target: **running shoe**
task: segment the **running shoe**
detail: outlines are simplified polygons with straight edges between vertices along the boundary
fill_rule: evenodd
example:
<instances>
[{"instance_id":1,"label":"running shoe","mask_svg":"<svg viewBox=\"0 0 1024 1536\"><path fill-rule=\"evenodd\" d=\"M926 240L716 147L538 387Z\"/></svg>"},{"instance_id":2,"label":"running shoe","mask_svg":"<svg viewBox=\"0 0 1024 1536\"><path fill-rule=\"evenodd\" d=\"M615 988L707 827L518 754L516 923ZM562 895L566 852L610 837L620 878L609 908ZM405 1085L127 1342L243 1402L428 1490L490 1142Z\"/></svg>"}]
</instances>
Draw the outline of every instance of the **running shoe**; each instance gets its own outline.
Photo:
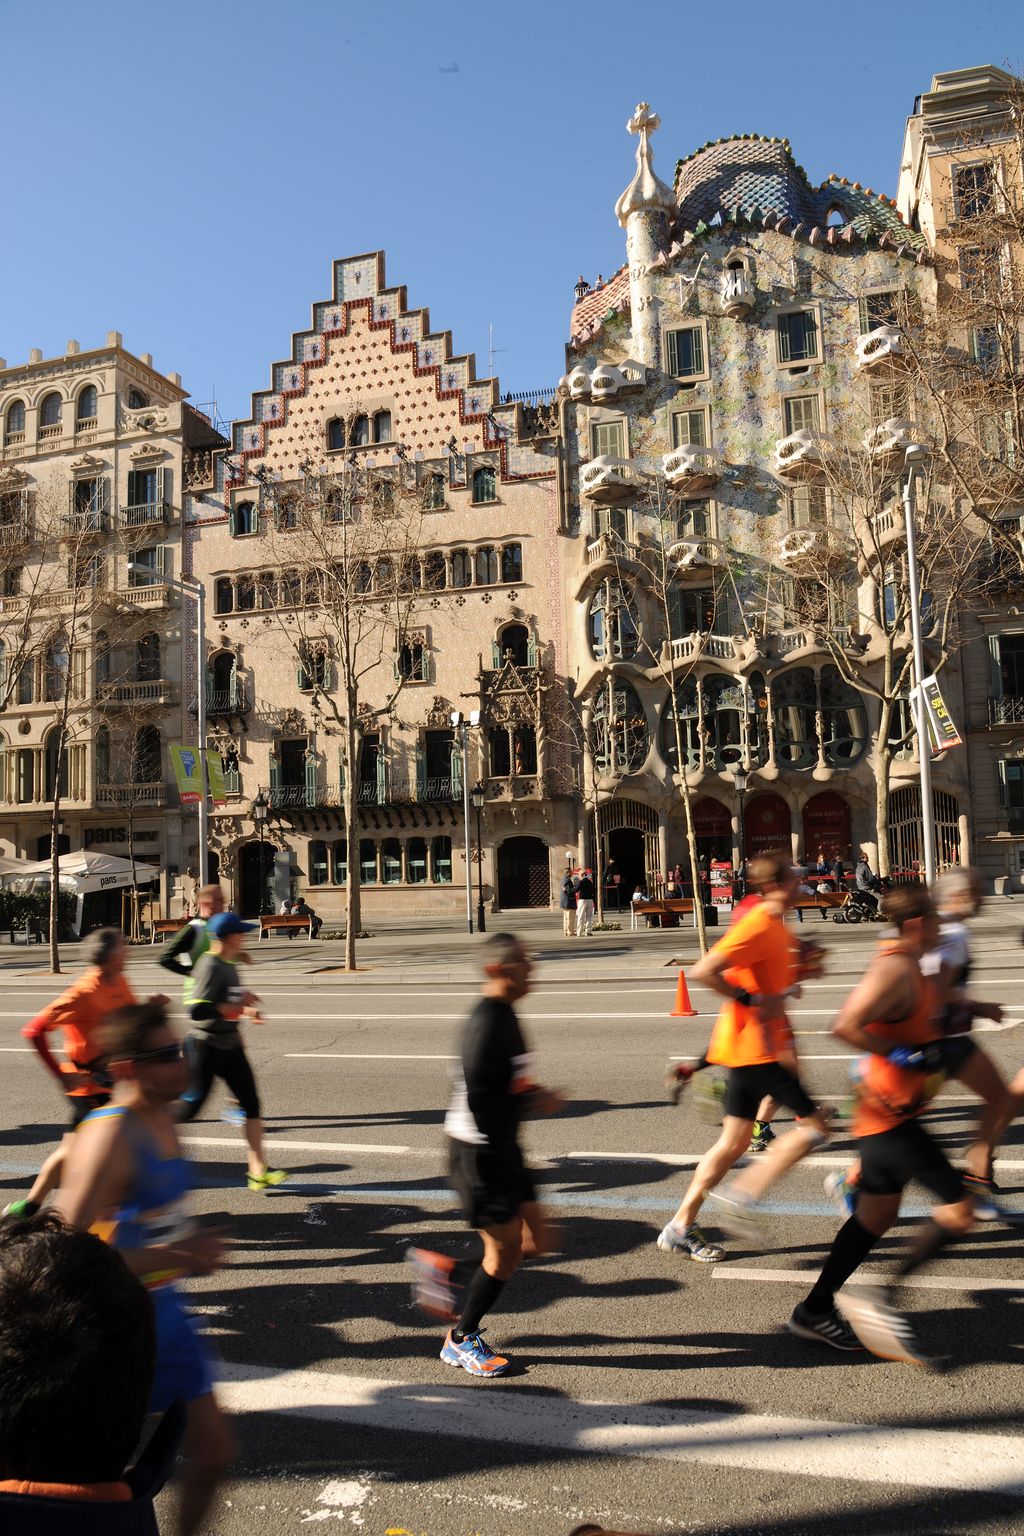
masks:
<instances>
[{"instance_id":1,"label":"running shoe","mask_svg":"<svg viewBox=\"0 0 1024 1536\"><path fill-rule=\"evenodd\" d=\"M260 1175L247 1174L247 1186L250 1192L266 1192L284 1183L291 1176L287 1171L264 1169Z\"/></svg>"},{"instance_id":2,"label":"running shoe","mask_svg":"<svg viewBox=\"0 0 1024 1536\"><path fill-rule=\"evenodd\" d=\"M710 1243L700 1228L693 1224L683 1232L670 1221L657 1238L657 1247L664 1251L684 1254L697 1262L706 1263L716 1263L725 1257L724 1250Z\"/></svg>"},{"instance_id":3,"label":"running shoe","mask_svg":"<svg viewBox=\"0 0 1024 1536\"><path fill-rule=\"evenodd\" d=\"M764 1151L777 1138L769 1122L754 1121L753 1134L749 1149L754 1152Z\"/></svg>"},{"instance_id":4,"label":"running shoe","mask_svg":"<svg viewBox=\"0 0 1024 1536\"><path fill-rule=\"evenodd\" d=\"M722 1120L725 1091L725 1079L706 1070L697 1074L693 1089L694 1102L701 1116L712 1123L718 1123Z\"/></svg>"},{"instance_id":5,"label":"running shoe","mask_svg":"<svg viewBox=\"0 0 1024 1536\"><path fill-rule=\"evenodd\" d=\"M845 1217L853 1215L856 1209L857 1185L850 1181L847 1170L829 1173L824 1180L824 1190L839 1212Z\"/></svg>"},{"instance_id":6,"label":"running shoe","mask_svg":"<svg viewBox=\"0 0 1024 1536\"><path fill-rule=\"evenodd\" d=\"M942 1363L938 1358L928 1353L918 1340L909 1321L891 1307L877 1291L858 1287L843 1291L841 1303L843 1312L864 1347L879 1358L891 1361L916 1365L927 1368L935 1368Z\"/></svg>"},{"instance_id":7,"label":"running shoe","mask_svg":"<svg viewBox=\"0 0 1024 1536\"><path fill-rule=\"evenodd\" d=\"M786 1325L788 1331L800 1337L819 1341L837 1350L854 1352L863 1350L863 1346L835 1308L821 1316L813 1315L802 1302L795 1308Z\"/></svg>"},{"instance_id":8,"label":"running shoe","mask_svg":"<svg viewBox=\"0 0 1024 1536\"><path fill-rule=\"evenodd\" d=\"M966 1193L970 1195L974 1202L974 1212L977 1219L984 1222L1002 1222L1009 1225L1016 1225L1024 1221L1024 1213L1009 1210L1001 1205L995 1197L996 1190L995 1181L964 1172L963 1179Z\"/></svg>"},{"instance_id":9,"label":"running shoe","mask_svg":"<svg viewBox=\"0 0 1024 1536\"><path fill-rule=\"evenodd\" d=\"M245 1113L237 1103L232 1103L225 1107L221 1114L221 1120L226 1123L237 1127L241 1127L245 1125L246 1121Z\"/></svg>"},{"instance_id":10,"label":"running shoe","mask_svg":"<svg viewBox=\"0 0 1024 1536\"><path fill-rule=\"evenodd\" d=\"M16 1217L27 1218L36 1215L41 1208L39 1204L27 1198L21 1198L10 1203L3 1209L2 1216L7 1217Z\"/></svg>"},{"instance_id":11,"label":"running shoe","mask_svg":"<svg viewBox=\"0 0 1024 1536\"><path fill-rule=\"evenodd\" d=\"M681 1063L670 1063L664 1078L664 1085L670 1102L674 1105L678 1104L684 1090L694 1075L695 1068Z\"/></svg>"},{"instance_id":12,"label":"running shoe","mask_svg":"<svg viewBox=\"0 0 1024 1536\"><path fill-rule=\"evenodd\" d=\"M717 1223L725 1233L751 1248L763 1249L769 1247L766 1228L767 1207L749 1197L726 1188L712 1193L707 1198L714 1212Z\"/></svg>"},{"instance_id":13,"label":"running shoe","mask_svg":"<svg viewBox=\"0 0 1024 1536\"><path fill-rule=\"evenodd\" d=\"M412 1267L412 1303L426 1315L450 1322L456 1321L460 1315L464 1287L456 1277L457 1261L446 1255L416 1247L409 1247L404 1255Z\"/></svg>"},{"instance_id":14,"label":"running shoe","mask_svg":"<svg viewBox=\"0 0 1024 1536\"><path fill-rule=\"evenodd\" d=\"M491 1377L503 1374L510 1369L511 1361L493 1352L483 1340L480 1331L466 1335L461 1341L456 1341L450 1330L440 1353L440 1358L444 1363L454 1366L459 1366L474 1376Z\"/></svg>"}]
</instances>

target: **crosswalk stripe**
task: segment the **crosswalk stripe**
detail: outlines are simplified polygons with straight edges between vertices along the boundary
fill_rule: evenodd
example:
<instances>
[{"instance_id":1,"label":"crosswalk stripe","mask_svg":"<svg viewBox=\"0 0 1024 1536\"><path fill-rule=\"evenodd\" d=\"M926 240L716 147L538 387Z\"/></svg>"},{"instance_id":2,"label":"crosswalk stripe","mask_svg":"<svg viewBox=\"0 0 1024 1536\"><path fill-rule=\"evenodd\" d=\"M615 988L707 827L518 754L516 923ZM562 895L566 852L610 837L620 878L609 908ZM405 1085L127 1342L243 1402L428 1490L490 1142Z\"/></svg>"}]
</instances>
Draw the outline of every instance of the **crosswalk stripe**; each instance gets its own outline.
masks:
<instances>
[{"instance_id":1,"label":"crosswalk stripe","mask_svg":"<svg viewBox=\"0 0 1024 1536\"><path fill-rule=\"evenodd\" d=\"M955 1275L912 1275L901 1278L900 1287L964 1293L984 1291L1024 1291L1024 1274L1016 1279L984 1276ZM809 1289L817 1278L818 1270L751 1268L726 1264L714 1266L715 1280L792 1284ZM869 1270L858 1272L847 1284L876 1285L893 1279L892 1271L873 1272Z\"/></svg>"},{"instance_id":2,"label":"crosswalk stripe","mask_svg":"<svg viewBox=\"0 0 1024 1536\"><path fill-rule=\"evenodd\" d=\"M978 1433L960 1428L944 1430L696 1409L672 1409L645 1404L553 1399L521 1387L490 1387L486 1393L468 1390L465 1380L406 1381L308 1369L284 1371L244 1364L223 1365L218 1393L229 1411L282 1414L384 1430L461 1438L472 1444L498 1443L542 1446L549 1455L553 1450L726 1466L771 1473L893 1486L1024 1494L1024 1437Z\"/></svg>"}]
</instances>

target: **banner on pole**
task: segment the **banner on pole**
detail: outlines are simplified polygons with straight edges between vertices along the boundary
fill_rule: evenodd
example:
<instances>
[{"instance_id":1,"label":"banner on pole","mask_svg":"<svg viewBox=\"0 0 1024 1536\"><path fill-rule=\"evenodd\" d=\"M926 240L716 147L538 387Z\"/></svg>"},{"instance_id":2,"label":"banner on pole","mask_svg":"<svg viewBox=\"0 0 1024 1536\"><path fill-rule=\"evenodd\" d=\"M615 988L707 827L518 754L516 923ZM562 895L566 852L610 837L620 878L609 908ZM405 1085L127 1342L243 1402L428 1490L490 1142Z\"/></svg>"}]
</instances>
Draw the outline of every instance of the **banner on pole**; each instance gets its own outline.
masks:
<instances>
[{"instance_id":1,"label":"banner on pole","mask_svg":"<svg viewBox=\"0 0 1024 1536\"><path fill-rule=\"evenodd\" d=\"M216 750L208 750L206 757L206 768L210 794L214 805L218 806L226 803L226 793L223 775L223 765L220 753Z\"/></svg>"},{"instance_id":2,"label":"banner on pole","mask_svg":"<svg viewBox=\"0 0 1024 1536\"><path fill-rule=\"evenodd\" d=\"M170 751L180 800L183 805L198 805L203 798L204 788L200 757L197 749L187 748L177 744L171 744Z\"/></svg>"},{"instance_id":3,"label":"banner on pole","mask_svg":"<svg viewBox=\"0 0 1024 1536\"><path fill-rule=\"evenodd\" d=\"M925 711L932 756L936 756L950 748L963 745L961 736L945 705L937 679L933 674L923 678L920 686L924 699ZM917 687L911 690L912 698L917 695Z\"/></svg>"}]
</instances>

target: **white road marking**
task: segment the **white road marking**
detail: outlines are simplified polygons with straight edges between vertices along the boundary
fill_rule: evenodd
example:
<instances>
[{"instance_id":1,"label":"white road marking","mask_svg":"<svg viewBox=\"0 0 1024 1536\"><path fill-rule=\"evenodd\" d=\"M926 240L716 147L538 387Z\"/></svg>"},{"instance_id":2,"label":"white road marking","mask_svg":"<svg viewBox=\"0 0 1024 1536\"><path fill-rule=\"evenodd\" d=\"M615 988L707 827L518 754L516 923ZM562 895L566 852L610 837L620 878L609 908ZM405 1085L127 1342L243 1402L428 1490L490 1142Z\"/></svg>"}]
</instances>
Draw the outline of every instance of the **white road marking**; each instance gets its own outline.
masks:
<instances>
[{"instance_id":1,"label":"white road marking","mask_svg":"<svg viewBox=\"0 0 1024 1536\"><path fill-rule=\"evenodd\" d=\"M0 1052L5 1053L16 1053L37 1054L33 1047L0 1047Z\"/></svg>"},{"instance_id":2,"label":"white road marking","mask_svg":"<svg viewBox=\"0 0 1024 1536\"><path fill-rule=\"evenodd\" d=\"M271 1136L265 1138L265 1144L276 1151L301 1151L351 1153L376 1153L392 1155L415 1156L440 1155L438 1149L414 1149L406 1145L388 1144L371 1144L338 1142L302 1141ZM238 1149L239 1137L184 1136L179 1139L187 1146L231 1147Z\"/></svg>"},{"instance_id":3,"label":"white road marking","mask_svg":"<svg viewBox=\"0 0 1024 1536\"><path fill-rule=\"evenodd\" d=\"M307 1369L280 1371L252 1365L224 1364L217 1392L229 1412L289 1414L346 1425L368 1425L382 1430L464 1437L473 1443L494 1442L541 1446L545 1449L729 1466L773 1473L894 1486L1024 1494L1024 1437L956 1430L936 1430L706 1410L677 1410L631 1403L557 1400L526 1389L473 1391L462 1381L413 1382Z\"/></svg>"},{"instance_id":4,"label":"white road marking","mask_svg":"<svg viewBox=\"0 0 1024 1536\"><path fill-rule=\"evenodd\" d=\"M900 1285L911 1288L967 1293L977 1291L1024 1291L1024 1277L1013 1279L980 1276L948 1278L940 1275L911 1275L900 1279ZM714 1279L719 1280L788 1283L809 1287L815 1283L818 1270L753 1269L718 1265L714 1270ZM852 1285L876 1284L891 1277L891 1272L860 1271L845 1284Z\"/></svg>"},{"instance_id":5,"label":"white road marking","mask_svg":"<svg viewBox=\"0 0 1024 1536\"><path fill-rule=\"evenodd\" d=\"M284 1053L284 1059L336 1059L359 1060L419 1060L442 1061L458 1060L457 1055L430 1054L366 1053L341 1053L335 1052L317 1053L306 1052L302 1053Z\"/></svg>"}]
</instances>

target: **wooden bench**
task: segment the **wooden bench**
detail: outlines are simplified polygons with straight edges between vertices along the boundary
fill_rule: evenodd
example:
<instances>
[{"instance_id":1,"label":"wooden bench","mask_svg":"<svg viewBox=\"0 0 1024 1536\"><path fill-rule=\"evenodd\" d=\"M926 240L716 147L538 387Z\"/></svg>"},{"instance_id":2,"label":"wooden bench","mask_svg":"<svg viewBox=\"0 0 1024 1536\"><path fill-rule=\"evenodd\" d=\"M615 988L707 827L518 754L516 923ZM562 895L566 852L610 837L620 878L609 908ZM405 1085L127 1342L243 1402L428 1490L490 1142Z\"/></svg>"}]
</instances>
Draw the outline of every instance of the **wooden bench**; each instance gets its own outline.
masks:
<instances>
[{"instance_id":1,"label":"wooden bench","mask_svg":"<svg viewBox=\"0 0 1024 1536\"><path fill-rule=\"evenodd\" d=\"M840 892L832 891L810 895L806 894L802 895L794 905L799 921L803 921L803 911L808 910L819 910L823 921L827 920L826 915L829 909L842 907L847 904L850 894L847 889Z\"/></svg>"},{"instance_id":2,"label":"wooden bench","mask_svg":"<svg viewBox=\"0 0 1024 1536\"><path fill-rule=\"evenodd\" d=\"M177 919L173 918L158 918L151 921L151 944L155 944L158 938L167 935L174 935L183 927L188 920L184 918Z\"/></svg>"},{"instance_id":3,"label":"wooden bench","mask_svg":"<svg viewBox=\"0 0 1024 1536\"><path fill-rule=\"evenodd\" d=\"M631 902L631 930L635 931L637 926L636 917L654 916L659 919L659 926L664 926L660 920L668 914L683 915L693 915L693 898L658 898L641 902Z\"/></svg>"},{"instance_id":4,"label":"wooden bench","mask_svg":"<svg viewBox=\"0 0 1024 1536\"><path fill-rule=\"evenodd\" d=\"M313 921L312 916L293 915L260 915L260 924L259 943L265 936L277 931L293 932L300 929L306 929L308 939L312 940L313 932Z\"/></svg>"}]
</instances>

